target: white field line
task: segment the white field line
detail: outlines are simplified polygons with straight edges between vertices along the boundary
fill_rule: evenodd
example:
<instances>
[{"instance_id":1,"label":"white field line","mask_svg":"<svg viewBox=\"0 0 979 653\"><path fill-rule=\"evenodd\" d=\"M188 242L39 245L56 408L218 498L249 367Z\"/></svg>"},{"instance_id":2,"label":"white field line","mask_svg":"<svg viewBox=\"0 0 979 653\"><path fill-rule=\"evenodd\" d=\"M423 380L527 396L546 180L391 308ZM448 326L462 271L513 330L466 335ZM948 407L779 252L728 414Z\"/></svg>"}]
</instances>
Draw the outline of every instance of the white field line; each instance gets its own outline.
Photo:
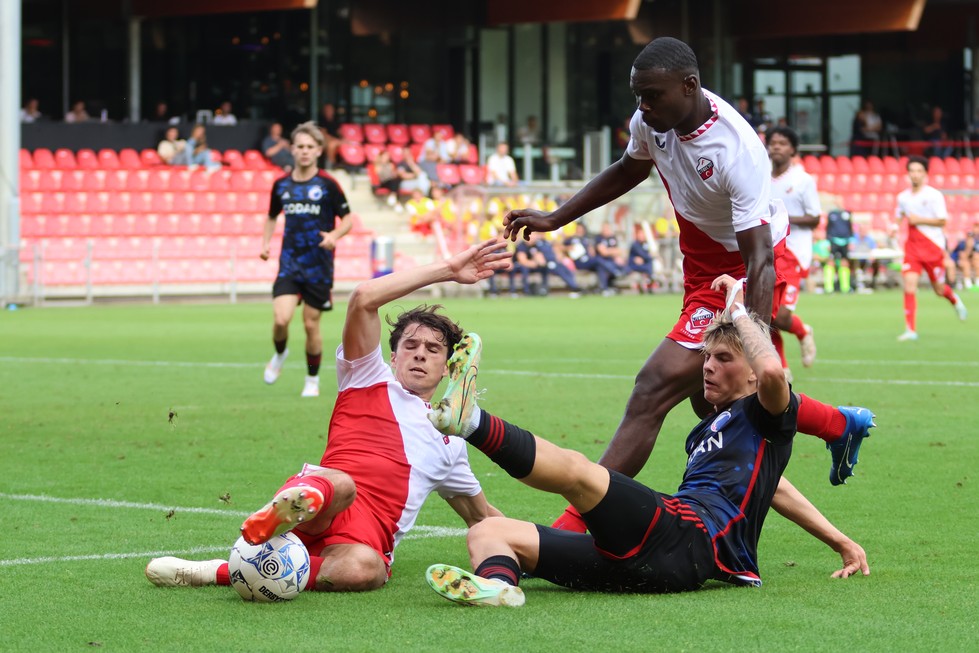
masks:
<instances>
[{"instance_id":1,"label":"white field line","mask_svg":"<svg viewBox=\"0 0 979 653\"><path fill-rule=\"evenodd\" d=\"M27 357L0 357L0 362L23 363L80 364L105 365L177 367L240 368L256 368L261 366L253 363L223 363L219 362L201 363L185 361L142 361L114 359L90 359ZM845 378L825 378L816 376L806 379L811 383L856 384L885 384L916 386L961 387L979 387L979 381L942 380ZM633 380L636 374L615 374L556 372L545 372L533 370L522 370L494 369L483 369L482 374L513 376L532 376L536 377L596 380ZM905 360L891 361L869 360L839 360L823 359L828 364L855 365L884 364L891 366L926 367L979 367L979 361L915 361ZM576 359L577 362L591 364L610 362L591 359ZM334 369L333 366L324 365L321 369ZM570 362L568 358L559 362ZM530 362L523 359L522 363Z\"/></svg>"},{"instance_id":2,"label":"white field line","mask_svg":"<svg viewBox=\"0 0 979 653\"><path fill-rule=\"evenodd\" d=\"M122 508L168 512L172 509L176 515L188 513L240 518L251 513L224 509L168 506L163 504L133 502L103 499L75 498L65 498L40 495L0 493L0 499L49 503L57 503L84 506ZM0 567L99 560L111 560L137 558L150 558L168 555L194 555L206 553L221 552L228 553L231 544L223 546L205 546L182 550L111 553L85 555L53 556L8 559L0 559ZM467 529L432 526L416 526L404 539L416 539L434 537L463 537Z\"/></svg>"}]
</instances>

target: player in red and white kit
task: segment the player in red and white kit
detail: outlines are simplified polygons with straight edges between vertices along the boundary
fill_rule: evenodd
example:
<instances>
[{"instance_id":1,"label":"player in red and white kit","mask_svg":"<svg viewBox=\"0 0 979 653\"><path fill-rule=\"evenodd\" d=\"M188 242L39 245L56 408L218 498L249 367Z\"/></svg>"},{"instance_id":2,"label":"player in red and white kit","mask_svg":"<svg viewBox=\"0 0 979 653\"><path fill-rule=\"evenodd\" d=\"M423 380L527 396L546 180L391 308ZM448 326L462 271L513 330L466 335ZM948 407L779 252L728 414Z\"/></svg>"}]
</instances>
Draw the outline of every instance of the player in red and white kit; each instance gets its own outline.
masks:
<instances>
[{"instance_id":1,"label":"player in red and white kit","mask_svg":"<svg viewBox=\"0 0 979 653\"><path fill-rule=\"evenodd\" d=\"M769 321L780 303L785 284L776 281L775 257L784 251L788 220L782 203L770 201L770 167L766 150L752 128L732 106L701 86L696 56L686 43L663 36L649 43L633 63L630 82L638 107L630 122L631 138L623 156L552 213L523 209L511 211L504 219L504 237L515 239L523 232L554 230L621 196L646 179L655 165L673 204L680 229L679 245L683 254L684 296L680 319L640 370L622 421L599 463L634 477L648 459L667 412L688 397L703 416L711 409L703 397L701 333L725 304L725 294L709 287L721 273L745 280L747 309ZM837 485L849 474L836 464L845 448L853 452L872 424L870 410L839 409L803 396L799 412L798 431L819 436L836 446L830 480ZM568 512L568 525L581 530L583 521Z\"/></svg>"},{"instance_id":2,"label":"player in red and white kit","mask_svg":"<svg viewBox=\"0 0 979 653\"><path fill-rule=\"evenodd\" d=\"M927 184L928 162L924 157L912 156L907 163L907 171L911 187L898 194L896 215L898 219L907 221L907 237L902 268L904 284L904 307L906 331L898 337L899 341L917 341L916 320L917 305L916 294L921 272L925 270L936 294L948 300L953 306L960 320L966 320L967 310L962 301L945 280L946 241L943 229L947 219L946 203L941 192Z\"/></svg>"},{"instance_id":3,"label":"player in red and white kit","mask_svg":"<svg viewBox=\"0 0 979 653\"><path fill-rule=\"evenodd\" d=\"M791 229L786 239L786 251L776 262L778 271L786 283L784 297L772 324L780 330L790 332L799 339L801 350L801 361L804 367L811 367L815 360L816 348L812 328L801 320L795 313L802 281L808 277L813 255L813 228L818 225L821 212L819 197L814 179L799 165L794 165L793 160L798 150L799 138L795 131L788 127L779 126L767 131L767 147L772 166L771 197L782 202L786 209ZM778 331L773 330L772 339L790 382L792 380L785 357L782 339Z\"/></svg>"},{"instance_id":4,"label":"player in red and white kit","mask_svg":"<svg viewBox=\"0 0 979 653\"><path fill-rule=\"evenodd\" d=\"M395 545L413 526L426 497L436 491L469 525L501 513L488 503L469 465L465 443L437 432L428 418L431 398L447 373L447 362L455 346L477 351L481 345L476 334L464 335L460 327L438 311L439 306L422 306L401 314L392 325L390 366L382 357L380 307L433 283L451 281L470 285L510 267L510 255L502 241L490 239L446 260L362 282L350 297L341 345L336 354L339 392L329 427L327 446L319 465L307 464L276 492L271 502L245 520L241 530L245 539L254 545L291 529L302 539L311 555L310 589L326 591L359 591L379 588L389 579ZM159 586L230 585L228 566L225 560L193 561L167 557L153 559L146 568L147 579Z\"/></svg>"}]
</instances>

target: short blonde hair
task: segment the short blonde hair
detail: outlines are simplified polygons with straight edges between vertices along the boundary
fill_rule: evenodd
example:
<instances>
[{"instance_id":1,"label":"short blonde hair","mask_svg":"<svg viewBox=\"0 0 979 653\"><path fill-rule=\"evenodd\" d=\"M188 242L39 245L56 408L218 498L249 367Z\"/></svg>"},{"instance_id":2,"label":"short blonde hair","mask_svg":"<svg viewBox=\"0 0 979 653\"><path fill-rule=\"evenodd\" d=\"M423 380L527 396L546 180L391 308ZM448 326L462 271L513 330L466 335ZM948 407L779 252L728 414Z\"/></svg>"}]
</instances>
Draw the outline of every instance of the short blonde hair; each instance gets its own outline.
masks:
<instances>
[{"instance_id":1,"label":"short blonde hair","mask_svg":"<svg viewBox=\"0 0 979 653\"><path fill-rule=\"evenodd\" d=\"M732 352L739 354L744 353L742 340L737 328L727 311L717 315L704 331L703 340L703 353L709 353L715 350L718 346L727 345ZM750 319L766 334L771 328L766 324L754 313L749 313Z\"/></svg>"},{"instance_id":2,"label":"short blonde hair","mask_svg":"<svg viewBox=\"0 0 979 653\"><path fill-rule=\"evenodd\" d=\"M297 136L304 133L312 138L321 149L325 144L325 140L321 130L313 121L308 121L298 125L291 133L291 140L294 142Z\"/></svg>"}]
</instances>

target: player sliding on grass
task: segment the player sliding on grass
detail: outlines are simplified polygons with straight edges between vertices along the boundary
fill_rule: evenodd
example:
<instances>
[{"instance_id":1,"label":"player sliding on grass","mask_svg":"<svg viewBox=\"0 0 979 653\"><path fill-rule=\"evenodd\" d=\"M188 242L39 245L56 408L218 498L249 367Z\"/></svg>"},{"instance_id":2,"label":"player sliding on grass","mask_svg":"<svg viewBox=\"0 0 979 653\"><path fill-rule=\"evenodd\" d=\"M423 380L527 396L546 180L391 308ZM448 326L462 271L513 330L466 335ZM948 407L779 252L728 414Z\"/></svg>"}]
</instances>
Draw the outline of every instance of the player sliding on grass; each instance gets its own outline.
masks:
<instances>
[{"instance_id":1,"label":"player sliding on grass","mask_svg":"<svg viewBox=\"0 0 979 653\"><path fill-rule=\"evenodd\" d=\"M520 606L525 598L517 584L522 571L572 589L613 592L664 593L699 589L709 579L759 587L757 543L768 508L776 501L801 525L841 554L844 567L833 574L834 578L870 572L863 549L830 524L806 499L780 477L790 457L799 400L790 388L764 322L745 311L742 292L726 274L713 281L712 289L732 292L733 306L715 319L705 332L702 364L704 397L714 410L693 429L686 440L687 464L681 485L674 495L661 494L622 474L588 461L584 455L555 445L476 407L477 355L458 350L449 365L453 373L446 394L429 417L442 433L465 438L509 474L534 488L563 495L581 514L590 534L572 533L514 519L493 517L471 527L467 541L475 575L444 563L431 566L425 576L433 589L446 598L463 604ZM854 449L845 464L852 467L858 460Z\"/></svg>"},{"instance_id":2,"label":"player sliding on grass","mask_svg":"<svg viewBox=\"0 0 979 653\"><path fill-rule=\"evenodd\" d=\"M307 465L276 492L271 502L245 520L241 530L245 539L254 545L291 529L304 541L311 556L311 589L327 591L359 591L379 588L389 579L395 545L413 525L425 499L433 490L443 497L470 526L490 516L501 516L487 501L470 467L464 442L441 435L428 420L429 404L442 378L448 374L447 363L452 348L479 356L480 341L475 334L464 335L458 325L437 312L438 306L422 306L398 315L390 335L390 367L382 358L380 307L434 283L450 281L471 285L511 266L504 242L489 239L447 260L395 273L359 284L349 299L341 344L336 353L339 392L330 423L327 445L319 465ZM160 586L230 585L228 566L225 560L193 561L167 557L152 559L145 571L150 581Z\"/></svg>"}]
</instances>

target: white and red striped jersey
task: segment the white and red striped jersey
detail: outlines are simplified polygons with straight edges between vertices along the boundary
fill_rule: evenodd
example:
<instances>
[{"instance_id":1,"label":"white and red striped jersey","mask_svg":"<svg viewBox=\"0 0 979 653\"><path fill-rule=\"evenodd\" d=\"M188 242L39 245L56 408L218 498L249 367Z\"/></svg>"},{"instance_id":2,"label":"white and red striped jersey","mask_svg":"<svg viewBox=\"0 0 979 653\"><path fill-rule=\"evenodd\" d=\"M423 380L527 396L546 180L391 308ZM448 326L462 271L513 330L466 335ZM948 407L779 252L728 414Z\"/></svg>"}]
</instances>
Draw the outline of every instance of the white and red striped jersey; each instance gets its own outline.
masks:
<instances>
[{"instance_id":1,"label":"white and red striped jersey","mask_svg":"<svg viewBox=\"0 0 979 653\"><path fill-rule=\"evenodd\" d=\"M766 149L753 129L732 106L706 89L701 89L712 105L713 115L694 132L680 137L674 130L659 134L642 121L641 112L637 110L630 123L631 137L626 152L632 158L654 162L672 201L680 228L680 248L685 257L683 262L685 281L694 284L709 283L721 273L743 274L744 267L735 233L766 224L771 225L773 245L782 242L788 231L787 215L781 203L770 198L771 168Z\"/></svg>"},{"instance_id":2,"label":"white and red striped jersey","mask_svg":"<svg viewBox=\"0 0 979 653\"><path fill-rule=\"evenodd\" d=\"M928 185L924 185L915 193L909 187L898 194L896 216L900 219L912 215L931 218L947 219L948 215L944 197L940 191ZM909 226L906 248L913 247L928 246L925 240L929 241L944 252L946 247L946 241L943 226L923 225Z\"/></svg>"},{"instance_id":3,"label":"white and red striped jersey","mask_svg":"<svg viewBox=\"0 0 979 653\"><path fill-rule=\"evenodd\" d=\"M821 212L820 200L814 179L804 169L801 165L792 165L781 175L771 178L771 195L773 199L780 199L784 205L788 216L819 216ZM785 245L795 256L803 270L808 270L811 265L813 252L813 228L791 224Z\"/></svg>"},{"instance_id":4,"label":"white and red striped jersey","mask_svg":"<svg viewBox=\"0 0 979 653\"><path fill-rule=\"evenodd\" d=\"M470 467L465 440L446 436L436 430L427 418L430 404L410 393L396 380L390 367L383 358L380 346L371 353L357 360L345 360L342 344L337 350L338 395L329 428L328 442L320 465L345 471L355 482L358 502L363 504L392 538L392 551L404 534L411 529L426 498L433 490L446 499L456 496L475 496L482 490ZM391 552L385 552L391 562Z\"/></svg>"}]
</instances>

